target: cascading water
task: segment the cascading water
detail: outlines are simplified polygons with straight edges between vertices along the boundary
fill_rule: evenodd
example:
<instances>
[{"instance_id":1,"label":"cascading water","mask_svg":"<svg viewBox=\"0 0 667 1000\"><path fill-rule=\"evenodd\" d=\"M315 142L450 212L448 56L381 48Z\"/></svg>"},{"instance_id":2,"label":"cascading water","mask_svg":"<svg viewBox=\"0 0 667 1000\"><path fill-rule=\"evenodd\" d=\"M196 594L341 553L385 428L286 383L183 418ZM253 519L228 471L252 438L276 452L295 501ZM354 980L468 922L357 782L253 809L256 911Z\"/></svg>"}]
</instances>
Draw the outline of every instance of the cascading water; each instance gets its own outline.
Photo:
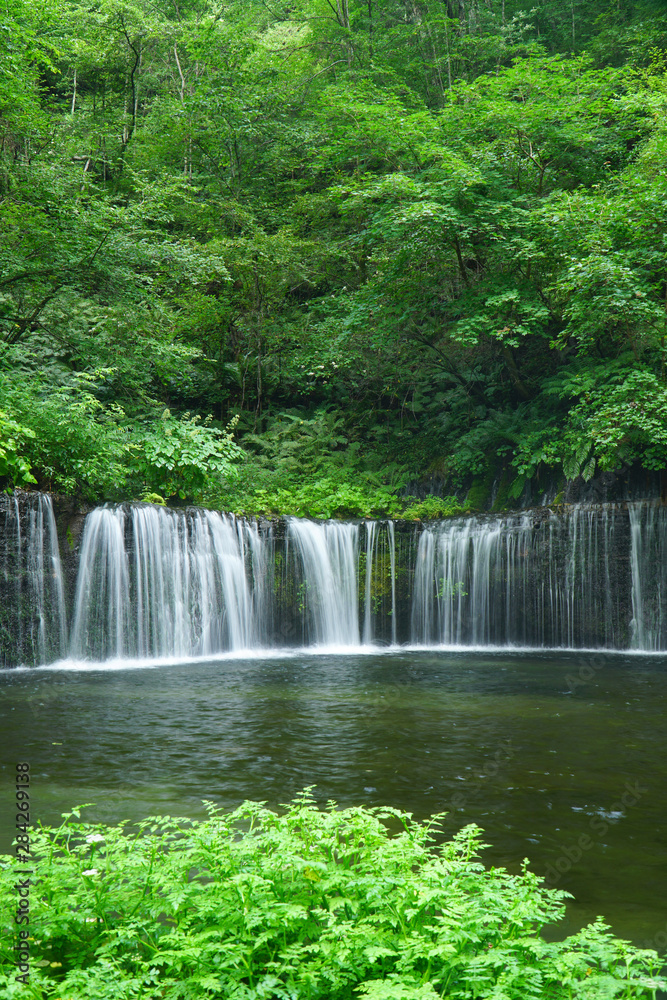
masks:
<instances>
[{"instance_id":1,"label":"cascading water","mask_svg":"<svg viewBox=\"0 0 667 1000\"><path fill-rule=\"evenodd\" d=\"M631 646L636 649L654 651L667 649L667 512L663 506L639 504L629 505L629 514L631 537L632 603L631 636Z\"/></svg>"},{"instance_id":2,"label":"cascading water","mask_svg":"<svg viewBox=\"0 0 667 1000\"><path fill-rule=\"evenodd\" d=\"M376 523L370 520L366 525L365 573L364 598L364 616L363 639L364 643L369 644L372 640L372 618L371 613L372 603L372 569L375 546L376 534Z\"/></svg>"},{"instance_id":3,"label":"cascading water","mask_svg":"<svg viewBox=\"0 0 667 1000\"><path fill-rule=\"evenodd\" d=\"M65 593L55 520L51 498L47 495L36 493L3 497L4 502L0 508L0 530L2 577L0 584L0 663L40 664L59 658L64 654L66 634Z\"/></svg>"},{"instance_id":4,"label":"cascading water","mask_svg":"<svg viewBox=\"0 0 667 1000\"><path fill-rule=\"evenodd\" d=\"M357 646L382 641L396 643L396 550L393 522L367 520L360 524L328 521L324 523L290 517L288 521L287 550L293 552L291 571L297 604L290 612L303 620L301 632L306 643L322 646Z\"/></svg>"},{"instance_id":5,"label":"cascading water","mask_svg":"<svg viewBox=\"0 0 667 1000\"><path fill-rule=\"evenodd\" d=\"M262 633L265 562L258 527L215 512L199 510L181 514L144 504L128 507L99 508L89 515L83 537L70 650L71 658L185 657L252 648L260 644Z\"/></svg>"},{"instance_id":6,"label":"cascading water","mask_svg":"<svg viewBox=\"0 0 667 1000\"><path fill-rule=\"evenodd\" d=\"M56 527L51 498L40 493L36 505L29 510L27 545L28 592L32 597L36 623L35 643L38 661L43 662L46 657L54 653L63 654L66 631L64 588Z\"/></svg>"},{"instance_id":7,"label":"cascading water","mask_svg":"<svg viewBox=\"0 0 667 1000\"><path fill-rule=\"evenodd\" d=\"M360 643L357 573L359 528L357 524L328 522L321 524L291 517L288 522L288 541L296 546L304 576L299 586L303 605L308 611L311 622L311 641L319 645L336 646L354 646Z\"/></svg>"},{"instance_id":8,"label":"cascading water","mask_svg":"<svg viewBox=\"0 0 667 1000\"><path fill-rule=\"evenodd\" d=\"M573 507L559 514L547 509L503 516L482 516L414 526L387 521L317 522L294 518L260 525L215 512L195 509L180 512L145 504L101 507L88 514L80 546L69 642L66 636L66 596L51 499L46 495L26 494L3 500L4 531L0 536L0 656L3 663L47 663L66 655L76 660L187 657L282 646L357 647L361 644L472 645L667 650L667 507L651 502Z\"/></svg>"},{"instance_id":9,"label":"cascading water","mask_svg":"<svg viewBox=\"0 0 667 1000\"><path fill-rule=\"evenodd\" d=\"M363 641L365 645L380 642L397 644L396 540L394 523L390 521L372 521L368 520L363 523L365 534L365 550L363 554L363 572L360 566L360 576L364 578L363 593Z\"/></svg>"},{"instance_id":10,"label":"cascading water","mask_svg":"<svg viewBox=\"0 0 667 1000\"><path fill-rule=\"evenodd\" d=\"M619 649L629 644L622 611L627 602L628 580L622 552L627 546L627 512L623 507L610 505L604 508L576 508L564 515L527 513L499 518L456 519L426 528L419 539L415 574L412 619L412 641L419 644L551 646L574 648L598 646Z\"/></svg>"},{"instance_id":11,"label":"cascading water","mask_svg":"<svg viewBox=\"0 0 667 1000\"><path fill-rule=\"evenodd\" d=\"M393 522L388 522L387 528L389 545L390 559L391 613L391 625L392 645L396 645L397 641L397 625L396 602L396 557L395 528Z\"/></svg>"}]
</instances>

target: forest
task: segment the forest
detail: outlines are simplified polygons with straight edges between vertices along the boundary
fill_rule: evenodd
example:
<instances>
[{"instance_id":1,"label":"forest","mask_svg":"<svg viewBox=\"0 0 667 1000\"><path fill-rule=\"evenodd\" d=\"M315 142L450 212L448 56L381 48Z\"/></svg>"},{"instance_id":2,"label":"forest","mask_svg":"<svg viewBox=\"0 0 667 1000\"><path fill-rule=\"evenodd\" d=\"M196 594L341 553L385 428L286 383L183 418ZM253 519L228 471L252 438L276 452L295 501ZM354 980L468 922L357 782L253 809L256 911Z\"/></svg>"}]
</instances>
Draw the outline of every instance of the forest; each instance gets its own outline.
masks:
<instances>
[{"instance_id":1,"label":"forest","mask_svg":"<svg viewBox=\"0 0 667 1000\"><path fill-rule=\"evenodd\" d=\"M545 0L532 6L510 0L44 0L3 0L0 54L0 486L57 491L87 502L130 499L175 504L193 502L242 514L426 517L475 508L494 479L499 509L520 503L530 485L592 477L603 471L667 466L667 4L653 0Z\"/></svg>"},{"instance_id":2,"label":"forest","mask_svg":"<svg viewBox=\"0 0 667 1000\"><path fill-rule=\"evenodd\" d=\"M665 833L667 771L667 0L0 0L0 785L0 993L12 1000L655 1000L667 997Z\"/></svg>"}]
</instances>

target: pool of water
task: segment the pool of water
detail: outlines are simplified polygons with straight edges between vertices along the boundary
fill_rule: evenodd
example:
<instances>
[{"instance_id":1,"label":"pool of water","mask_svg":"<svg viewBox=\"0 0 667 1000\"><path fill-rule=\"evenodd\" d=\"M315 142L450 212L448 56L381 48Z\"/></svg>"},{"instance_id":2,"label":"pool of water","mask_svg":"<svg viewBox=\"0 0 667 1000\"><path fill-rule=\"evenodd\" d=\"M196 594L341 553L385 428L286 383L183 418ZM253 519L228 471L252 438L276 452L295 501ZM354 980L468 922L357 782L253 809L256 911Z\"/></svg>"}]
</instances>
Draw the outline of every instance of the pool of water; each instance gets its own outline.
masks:
<instances>
[{"instance_id":1,"label":"pool of water","mask_svg":"<svg viewBox=\"0 0 667 1000\"><path fill-rule=\"evenodd\" d=\"M664 861L667 844L667 662L662 658L599 653L402 651L341 655L303 654L133 667L48 668L0 671L0 738L3 770L0 851L10 851L13 817L11 781L17 759L31 764L33 817L50 824L74 804L95 803L85 814L92 820L110 822L159 812L203 817L204 798L230 808L245 799L263 800L275 808L309 785L321 803L394 805L421 817L447 810L447 834L472 821L482 827L490 847L482 855L486 863L516 870L527 856L533 870L574 895L564 929L570 931L602 913L618 934L659 949L667 939L667 872Z\"/></svg>"}]
</instances>

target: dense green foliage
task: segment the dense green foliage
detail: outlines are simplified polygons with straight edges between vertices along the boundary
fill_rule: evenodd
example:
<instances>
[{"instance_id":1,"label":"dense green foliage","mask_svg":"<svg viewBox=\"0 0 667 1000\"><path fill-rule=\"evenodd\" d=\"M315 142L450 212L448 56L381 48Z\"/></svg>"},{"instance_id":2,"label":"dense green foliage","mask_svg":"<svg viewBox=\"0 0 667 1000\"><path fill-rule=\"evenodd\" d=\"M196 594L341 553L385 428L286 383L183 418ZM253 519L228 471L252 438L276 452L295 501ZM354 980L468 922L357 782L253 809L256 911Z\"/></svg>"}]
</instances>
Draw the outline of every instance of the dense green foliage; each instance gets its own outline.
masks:
<instances>
[{"instance_id":1,"label":"dense green foliage","mask_svg":"<svg viewBox=\"0 0 667 1000\"><path fill-rule=\"evenodd\" d=\"M6 484L32 483L94 499L151 496L182 498L241 510L355 514L404 511L396 496L437 483L462 497L475 477L501 476L508 503L532 480L640 465L653 470L667 465L665 338L667 330L667 12L661 0L543 0L529 9L513 0L295 0L289 4L234 0L219 6L205 0L159 1L5 0L0 51L0 472Z\"/></svg>"},{"instance_id":2,"label":"dense green foliage","mask_svg":"<svg viewBox=\"0 0 667 1000\"><path fill-rule=\"evenodd\" d=\"M306 792L281 815L250 802L226 816L211 806L207 822L151 817L136 827L81 824L77 809L59 827L34 833L35 874L31 891L30 946L32 965L29 988L15 981L12 937L14 861L6 857L0 870L3 938L0 973L4 996L108 1000L207 998L263 1000L421 1000L487 998L494 1000L652 998L667 983L658 977L659 957L613 937L600 920L561 942L546 943L538 932L563 915L565 892L546 888L525 868L520 876L484 867L478 860L480 830L467 826L450 843L437 843L438 816L423 824L394 809L317 809ZM391 837L386 823L401 831Z\"/></svg>"}]
</instances>

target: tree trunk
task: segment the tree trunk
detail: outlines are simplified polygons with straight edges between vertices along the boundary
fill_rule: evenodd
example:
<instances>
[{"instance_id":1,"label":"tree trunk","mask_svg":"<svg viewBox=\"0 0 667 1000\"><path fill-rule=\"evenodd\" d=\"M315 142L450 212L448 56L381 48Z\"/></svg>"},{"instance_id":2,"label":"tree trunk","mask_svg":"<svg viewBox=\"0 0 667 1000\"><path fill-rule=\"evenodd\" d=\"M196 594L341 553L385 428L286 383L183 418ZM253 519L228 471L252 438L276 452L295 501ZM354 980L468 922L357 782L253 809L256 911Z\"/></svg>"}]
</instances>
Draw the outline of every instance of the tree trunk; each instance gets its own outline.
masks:
<instances>
[{"instance_id":1,"label":"tree trunk","mask_svg":"<svg viewBox=\"0 0 667 1000\"><path fill-rule=\"evenodd\" d=\"M369 57L371 61L373 58L373 5L372 0L367 0L368 16L368 26L369 48Z\"/></svg>"},{"instance_id":2,"label":"tree trunk","mask_svg":"<svg viewBox=\"0 0 667 1000\"><path fill-rule=\"evenodd\" d=\"M338 19L341 26L348 30L350 29L349 14L349 5L348 0L336 0L336 4L338 15Z\"/></svg>"}]
</instances>

